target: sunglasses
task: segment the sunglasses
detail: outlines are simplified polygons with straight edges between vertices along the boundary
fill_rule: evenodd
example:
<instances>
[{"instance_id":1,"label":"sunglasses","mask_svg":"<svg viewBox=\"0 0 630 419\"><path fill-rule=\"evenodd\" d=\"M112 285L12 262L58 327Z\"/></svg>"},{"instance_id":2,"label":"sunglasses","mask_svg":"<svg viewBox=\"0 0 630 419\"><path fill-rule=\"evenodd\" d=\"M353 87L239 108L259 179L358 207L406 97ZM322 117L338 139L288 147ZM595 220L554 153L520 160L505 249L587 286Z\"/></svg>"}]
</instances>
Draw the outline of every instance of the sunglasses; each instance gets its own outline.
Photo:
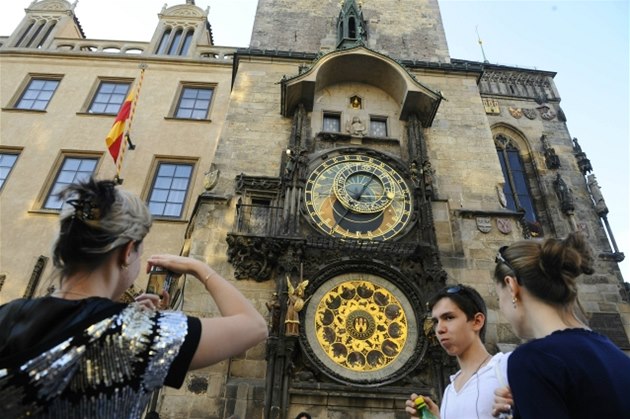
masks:
<instances>
[{"instance_id":1,"label":"sunglasses","mask_svg":"<svg viewBox=\"0 0 630 419\"><path fill-rule=\"evenodd\" d=\"M515 268L506 260L503 254L504 252L508 247L509 246L503 246L501 247L500 247L496 255L495 259L495 263L501 263L507 266L514 274L514 275L519 283L520 283L517 276L517 272Z\"/></svg>"},{"instance_id":2,"label":"sunglasses","mask_svg":"<svg viewBox=\"0 0 630 419\"><path fill-rule=\"evenodd\" d=\"M477 311L483 313L485 316L486 312L482 307L484 306L479 301L479 297L478 297L468 289L461 285L456 285L446 289L446 294L463 294L467 296L474 304Z\"/></svg>"}]
</instances>

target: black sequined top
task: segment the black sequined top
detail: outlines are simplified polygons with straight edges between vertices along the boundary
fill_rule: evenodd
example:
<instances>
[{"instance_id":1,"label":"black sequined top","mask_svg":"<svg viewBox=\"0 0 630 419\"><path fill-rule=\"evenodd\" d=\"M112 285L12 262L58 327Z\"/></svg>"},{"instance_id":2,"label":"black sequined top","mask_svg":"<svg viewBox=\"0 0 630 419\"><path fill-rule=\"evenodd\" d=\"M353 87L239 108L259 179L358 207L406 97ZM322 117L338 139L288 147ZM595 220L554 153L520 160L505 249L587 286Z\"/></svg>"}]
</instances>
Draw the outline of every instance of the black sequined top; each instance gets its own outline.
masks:
<instances>
[{"instance_id":1,"label":"black sequined top","mask_svg":"<svg viewBox=\"0 0 630 419\"><path fill-rule=\"evenodd\" d=\"M96 297L73 301L49 297L34 299L20 299L0 306L0 416L14 418L140 418L152 391L164 385L181 387L200 338L201 326L199 319L187 316L180 312L153 311L136 304L127 305Z\"/></svg>"}]
</instances>

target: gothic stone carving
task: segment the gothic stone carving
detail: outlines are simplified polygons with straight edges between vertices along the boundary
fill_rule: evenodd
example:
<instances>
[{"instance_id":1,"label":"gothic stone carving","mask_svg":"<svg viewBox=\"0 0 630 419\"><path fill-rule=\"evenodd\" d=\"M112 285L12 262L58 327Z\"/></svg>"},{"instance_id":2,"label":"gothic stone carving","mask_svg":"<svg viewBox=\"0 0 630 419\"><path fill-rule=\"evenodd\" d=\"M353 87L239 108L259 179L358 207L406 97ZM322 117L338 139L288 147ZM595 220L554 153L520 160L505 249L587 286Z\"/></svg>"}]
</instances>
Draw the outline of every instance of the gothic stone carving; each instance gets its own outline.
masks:
<instances>
[{"instance_id":1,"label":"gothic stone carving","mask_svg":"<svg viewBox=\"0 0 630 419\"><path fill-rule=\"evenodd\" d=\"M253 279L259 282L270 279L271 274L276 265L277 258L281 251L281 246L279 242L269 239L258 237L238 236L230 234L226 240L228 244L228 262L234 267L235 271L234 275L236 279Z\"/></svg>"}]
</instances>

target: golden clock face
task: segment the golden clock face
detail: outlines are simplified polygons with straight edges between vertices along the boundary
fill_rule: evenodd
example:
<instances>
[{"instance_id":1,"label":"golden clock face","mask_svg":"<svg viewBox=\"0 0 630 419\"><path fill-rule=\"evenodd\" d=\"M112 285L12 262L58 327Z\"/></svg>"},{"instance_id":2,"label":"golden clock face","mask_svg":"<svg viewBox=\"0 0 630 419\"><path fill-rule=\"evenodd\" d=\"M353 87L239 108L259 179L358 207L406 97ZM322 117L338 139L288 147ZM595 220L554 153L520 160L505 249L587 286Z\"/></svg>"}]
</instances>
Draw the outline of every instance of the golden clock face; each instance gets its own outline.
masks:
<instances>
[{"instance_id":1,"label":"golden clock face","mask_svg":"<svg viewBox=\"0 0 630 419\"><path fill-rule=\"evenodd\" d=\"M404 292L390 281L377 275L366 273L346 273L331 278L315 290L305 311L304 332L314 362L322 367L322 371L333 378L352 382L356 384L383 382L406 368L416 353L419 345L418 320L410 302Z\"/></svg>"},{"instance_id":2,"label":"golden clock face","mask_svg":"<svg viewBox=\"0 0 630 419\"><path fill-rule=\"evenodd\" d=\"M412 197L408 185L396 170L380 160L365 155L340 155L328 159L318 166L310 175L305 186L305 198L306 210L312 222L320 229L331 236L375 240L387 240L395 236L408 224L412 209Z\"/></svg>"},{"instance_id":3,"label":"golden clock face","mask_svg":"<svg viewBox=\"0 0 630 419\"><path fill-rule=\"evenodd\" d=\"M375 371L386 367L396 360L407 339L408 322L404 311L398 299L387 289L368 281L355 280L344 282L334 287L319 301L314 318L318 343L323 351L332 361L345 368L356 371Z\"/></svg>"}]
</instances>

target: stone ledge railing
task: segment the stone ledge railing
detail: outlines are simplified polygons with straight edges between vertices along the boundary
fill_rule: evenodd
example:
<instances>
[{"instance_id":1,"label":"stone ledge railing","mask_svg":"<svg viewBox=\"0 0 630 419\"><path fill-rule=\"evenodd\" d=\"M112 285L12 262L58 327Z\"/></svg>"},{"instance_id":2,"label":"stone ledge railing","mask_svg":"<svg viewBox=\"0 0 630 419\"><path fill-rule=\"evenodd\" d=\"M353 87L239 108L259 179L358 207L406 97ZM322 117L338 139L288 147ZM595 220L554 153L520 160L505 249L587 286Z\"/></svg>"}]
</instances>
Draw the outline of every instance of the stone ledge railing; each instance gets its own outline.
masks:
<instances>
[{"instance_id":1,"label":"stone ledge railing","mask_svg":"<svg viewBox=\"0 0 630 419\"><path fill-rule=\"evenodd\" d=\"M233 47L207 46L201 46L191 47L193 55L181 56L158 55L153 53L149 50L150 42L140 42L130 41L81 39L67 38L55 38L49 46L45 49L23 48L13 48L6 45L9 37L0 37L0 49L5 50L40 51L73 52L93 54L101 54L136 55L169 58L211 60L216 60L224 62L229 62L232 60L237 48Z\"/></svg>"}]
</instances>

